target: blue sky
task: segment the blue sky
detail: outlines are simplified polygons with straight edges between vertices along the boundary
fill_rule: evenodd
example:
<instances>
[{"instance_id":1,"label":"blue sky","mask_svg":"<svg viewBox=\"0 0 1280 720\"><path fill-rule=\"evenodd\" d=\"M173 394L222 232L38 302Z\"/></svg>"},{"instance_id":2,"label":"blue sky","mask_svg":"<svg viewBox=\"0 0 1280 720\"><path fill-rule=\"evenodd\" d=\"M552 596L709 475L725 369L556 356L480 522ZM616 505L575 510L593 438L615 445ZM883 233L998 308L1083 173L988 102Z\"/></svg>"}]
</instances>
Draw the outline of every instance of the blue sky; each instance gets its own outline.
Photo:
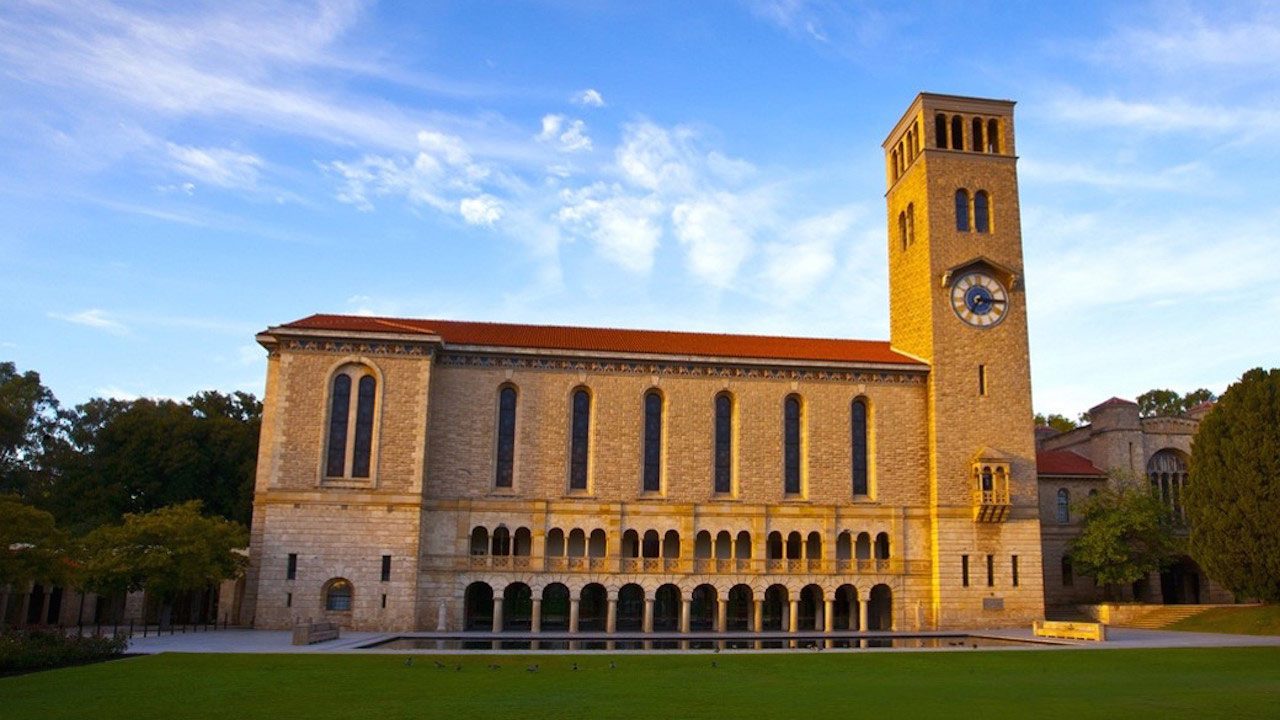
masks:
<instances>
[{"instance_id":1,"label":"blue sky","mask_svg":"<svg viewBox=\"0 0 1280 720\"><path fill-rule=\"evenodd\" d=\"M721 2L145 3L10 0L0 6L0 267L0 357L37 371L66 404L98 395L183 397L204 388L261 392L265 363L254 332L316 312L870 338L888 338L882 138L920 90L1018 100L1016 123L1036 409L1073 415L1112 395L1131 397L1153 387L1222 389L1249 367L1275 365L1280 352L1280 181L1280 9L1266 3L963 3Z\"/></svg>"}]
</instances>

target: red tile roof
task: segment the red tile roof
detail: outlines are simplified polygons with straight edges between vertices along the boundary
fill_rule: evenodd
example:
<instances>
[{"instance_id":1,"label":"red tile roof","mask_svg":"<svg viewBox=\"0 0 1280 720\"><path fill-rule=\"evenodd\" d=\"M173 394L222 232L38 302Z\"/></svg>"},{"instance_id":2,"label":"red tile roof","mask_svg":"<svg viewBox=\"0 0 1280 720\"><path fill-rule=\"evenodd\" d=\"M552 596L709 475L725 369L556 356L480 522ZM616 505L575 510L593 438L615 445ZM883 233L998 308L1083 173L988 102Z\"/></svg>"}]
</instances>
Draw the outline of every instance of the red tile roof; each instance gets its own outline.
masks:
<instances>
[{"instance_id":1,"label":"red tile roof","mask_svg":"<svg viewBox=\"0 0 1280 720\"><path fill-rule=\"evenodd\" d=\"M1138 404L1132 401L1115 397L1113 397L1095 406L1090 409L1094 409L1117 406L1135 406Z\"/></svg>"},{"instance_id":2,"label":"red tile roof","mask_svg":"<svg viewBox=\"0 0 1280 720\"><path fill-rule=\"evenodd\" d=\"M1105 473L1099 469L1088 459L1072 451L1066 450L1039 450L1036 455L1038 475L1068 475L1105 477Z\"/></svg>"},{"instance_id":3,"label":"red tile roof","mask_svg":"<svg viewBox=\"0 0 1280 720\"><path fill-rule=\"evenodd\" d=\"M892 350L888 342L876 341L719 334L664 331L529 325L421 319L409 319L317 314L283 325L281 329L437 335L448 345L672 355L891 364L925 367L924 363Z\"/></svg>"}]
</instances>

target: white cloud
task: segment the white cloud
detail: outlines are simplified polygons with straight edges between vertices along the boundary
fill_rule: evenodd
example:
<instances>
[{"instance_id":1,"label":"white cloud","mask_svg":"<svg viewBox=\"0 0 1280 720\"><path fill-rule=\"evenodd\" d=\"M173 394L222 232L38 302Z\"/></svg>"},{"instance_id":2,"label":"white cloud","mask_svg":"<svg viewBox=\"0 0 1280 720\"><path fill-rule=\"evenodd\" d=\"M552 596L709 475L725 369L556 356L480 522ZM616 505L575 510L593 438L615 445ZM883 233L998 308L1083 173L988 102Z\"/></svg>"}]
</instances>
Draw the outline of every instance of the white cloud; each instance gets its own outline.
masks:
<instances>
[{"instance_id":1,"label":"white cloud","mask_svg":"<svg viewBox=\"0 0 1280 720\"><path fill-rule=\"evenodd\" d=\"M576 93L571 99L573 103L587 107L605 107L605 102L600 92L594 89L589 88Z\"/></svg>"},{"instance_id":2,"label":"white cloud","mask_svg":"<svg viewBox=\"0 0 1280 720\"><path fill-rule=\"evenodd\" d=\"M492 195L483 194L475 197L465 198L460 202L460 213L465 221L470 224L490 226L502 218L503 210L500 201Z\"/></svg>"},{"instance_id":3,"label":"white cloud","mask_svg":"<svg viewBox=\"0 0 1280 720\"><path fill-rule=\"evenodd\" d=\"M672 221L676 237L686 249L686 263L692 275L718 288L725 288L731 284L743 264L754 251L754 243L750 228L744 227L740 220L745 213L736 196L726 193L714 194L680 203L672 209Z\"/></svg>"},{"instance_id":4,"label":"white cloud","mask_svg":"<svg viewBox=\"0 0 1280 720\"><path fill-rule=\"evenodd\" d=\"M256 186L262 161L255 155L227 148L200 148L167 143L167 150L173 169L206 183L225 188L252 188ZM185 184L182 189L190 194Z\"/></svg>"},{"instance_id":5,"label":"white cloud","mask_svg":"<svg viewBox=\"0 0 1280 720\"><path fill-rule=\"evenodd\" d=\"M50 317L72 323L108 332L113 334L122 335L129 333L129 328L102 309L94 308L68 314L49 313Z\"/></svg>"},{"instance_id":6,"label":"white cloud","mask_svg":"<svg viewBox=\"0 0 1280 720\"><path fill-rule=\"evenodd\" d=\"M1184 5L1160 3L1152 18L1143 18L1133 27L1126 28L1100 42L1091 54L1097 61L1108 64L1119 62L1152 66L1167 72L1179 72L1190 69L1199 75L1217 69L1237 73L1243 70L1274 76L1280 68L1280 15L1268 4L1215 8L1212 17Z\"/></svg>"},{"instance_id":7,"label":"white cloud","mask_svg":"<svg viewBox=\"0 0 1280 720\"><path fill-rule=\"evenodd\" d=\"M110 398L130 402L137 400L142 397L140 394L129 391L115 385L111 385L98 388L95 394L99 397Z\"/></svg>"},{"instance_id":8,"label":"white cloud","mask_svg":"<svg viewBox=\"0 0 1280 720\"><path fill-rule=\"evenodd\" d=\"M1093 98L1070 94L1054 100L1045 112L1051 118L1083 126L1128 128L1153 132L1228 132L1244 129L1280 129L1280 112L1274 110L1244 107L1197 105L1177 99L1155 102L1125 100L1113 97Z\"/></svg>"},{"instance_id":9,"label":"white cloud","mask_svg":"<svg viewBox=\"0 0 1280 720\"><path fill-rule=\"evenodd\" d=\"M565 191L562 196L565 204L556 214L557 220L568 229L591 240L604 258L631 272L646 273L652 268L653 258L660 241L662 230L658 219L662 212L662 205L656 198L631 196L622 193L620 188L598 183L576 191Z\"/></svg>"},{"instance_id":10,"label":"white cloud","mask_svg":"<svg viewBox=\"0 0 1280 720\"><path fill-rule=\"evenodd\" d=\"M699 158L689 145L693 135L692 130L680 126L670 129L645 121L624 126L624 140L615 153L618 166L629 183L645 189L670 193L692 192L696 187L694 166Z\"/></svg>"},{"instance_id":11,"label":"white cloud","mask_svg":"<svg viewBox=\"0 0 1280 720\"><path fill-rule=\"evenodd\" d=\"M460 138L430 131L422 131L417 134L420 150L412 159L373 155L367 155L354 162L336 161L321 165L325 170L339 176L344 182L336 197L342 202L349 203L364 211L372 211L374 197L402 196L413 204L423 204L445 213L458 213L470 222L464 213L463 199L473 198L481 183L490 177L491 172L487 166L473 161L465 145ZM468 203L464 212L473 212L478 209L475 203Z\"/></svg>"},{"instance_id":12,"label":"white cloud","mask_svg":"<svg viewBox=\"0 0 1280 720\"><path fill-rule=\"evenodd\" d=\"M569 119L564 116L555 114L548 114L541 119L541 131L536 137L539 142L554 144L560 151L571 153L591 150L593 146L591 138L585 132L585 122L579 119Z\"/></svg>"},{"instance_id":13,"label":"white cloud","mask_svg":"<svg viewBox=\"0 0 1280 720\"><path fill-rule=\"evenodd\" d=\"M1105 188L1164 190L1185 190L1191 192L1202 192L1206 184L1212 181L1211 173L1199 162L1190 162L1175 166L1151 171L1127 171L1086 165L1081 163L1059 163L1029 159L1021 159L1019 165L1019 174L1023 180L1042 183L1070 183Z\"/></svg>"},{"instance_id":14,"label":"white cloud","mask_svg":"<svg viewBox=\"0 0 1280 720\"><path fill-rule=\"evenodd\" d=\"M796 223L789 239L768 244L764 250L767 259L763 272L764 280L773 291L775 299L784 302L793 302L815 291L827 278L836 265L836 246L839 241L848 240L858 213L851 207L804 219Z\"/></svg>"}]
</instances>

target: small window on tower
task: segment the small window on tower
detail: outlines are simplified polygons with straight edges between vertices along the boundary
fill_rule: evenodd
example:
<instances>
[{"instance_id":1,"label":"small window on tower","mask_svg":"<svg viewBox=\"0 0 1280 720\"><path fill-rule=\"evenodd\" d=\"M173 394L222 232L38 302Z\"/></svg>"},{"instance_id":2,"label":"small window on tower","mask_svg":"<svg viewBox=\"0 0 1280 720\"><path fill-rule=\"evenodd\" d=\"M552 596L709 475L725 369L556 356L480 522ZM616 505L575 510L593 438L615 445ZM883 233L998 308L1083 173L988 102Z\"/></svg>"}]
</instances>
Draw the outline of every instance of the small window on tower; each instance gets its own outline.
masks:
<instances>
[{"instance_id":1,"label":"small window on tower","mask_svg":"<svg viewBox=\"0 0 1280 720\"><path fill-rule=\"evenodd\" d=\"M940 113L935 116L935 146L944 150L947 146L947 121L945 115Z\"/></svg>"},{"instance_id":2,"label":"small window on tower","mask_svg":"<svg viewBox=\"0 0 1280 720\"><path fill-rule=\"evenodd\" d=\"M899 237L902 250L906 250L908 244L907 229L907 216L905 211L899 213L898 222Z\"/></svg>"},{"instance_id":3,"label":"small window on tower","mask_svg":"<svg viewBox=\"0 0 1280 720\"><path fill-rule=\"evenodd\" d=\"M906 234L907 244L909 245L914 243L914 204L909 202L906 213Z\"/></svg>"},{"instance_id":4,"label":"small window on tower","mask_svg":"<svg viewBox=\"0 0 1280 720\"><path fill-rule=\"evenodd\" d=\"M963 120L961 116L955 114L951 121L951 149L959 150L963 150Z\"/></svg>"},{"instance_id":5,"label":"small window on tower","mask_svg":"<svg viewBox=\"0 0 1280 720\"><path fill-rule=\"evenodd\" d=\"M962 555L962 585L965 587L969 587L970 583L969 576L969 555Z\"/></svg>"},{"instance_id":6,"label":"small window on tower","mask_svg":"<svg viewBox=\"0 0 1280 720\"><path fill-rule=\"evenodd\" d=\"M969 196L967 190L963 189L958 189L955 195L955 210L956 230L962 232L968 232L970 228L969 215Z\"/></svg>"},{"instance_id":7,"label":"small window on tower","mask_svg":"<svg viewBox=\"0 0 1280 720\"><path fill-rule=\"evenodd\" d=\"M989 197L986 191L979 190L974 197L974 229L979 233L986 233L990 231Z\"/></svg>"},{"instance_id":8,"label":"small window on tower","mask_svg":"<svg viewBox=\"0 0 1280 720\"><path fill-rule=\"evenodd\" d=\"M982 397L987 395L987 377L986 366L981 363L978 367L978 385L979 393Z\"/></svg>"}]
</instances>

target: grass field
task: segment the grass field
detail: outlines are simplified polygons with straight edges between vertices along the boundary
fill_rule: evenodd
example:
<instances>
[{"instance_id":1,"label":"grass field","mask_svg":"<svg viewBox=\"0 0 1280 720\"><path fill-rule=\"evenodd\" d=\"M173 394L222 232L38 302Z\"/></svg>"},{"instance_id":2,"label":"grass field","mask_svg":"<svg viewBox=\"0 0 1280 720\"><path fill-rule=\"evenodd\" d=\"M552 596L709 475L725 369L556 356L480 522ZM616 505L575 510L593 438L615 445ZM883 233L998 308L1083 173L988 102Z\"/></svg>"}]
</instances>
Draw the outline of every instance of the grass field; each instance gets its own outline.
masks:
<instances>
[{"instance_id":1,"label":"grass field","mask_svg":"<svg viewBox=\"0 0 1280 720\"><path fill-rule=\"evenodd\" d=\"M150 656L0 679L0 714L5 720L75 718L213 718L235 720L258 717L395 718L474 718L522 720L530 718L806 718L920 717L1121 718L1141 715L1161 718L1280 717L1280 648L789 654L506 656L438 657L448 668L438 669L432 656L415 656L413 666L405 666L406 655L167 655ZM541 667L535 674L525 668L534 661Z\"/></svg>"},{"instance_id":2,"label":"grass field","mask_svg":"<svg viewBox=\"0 0 1280 720\"><path fill-rule=\"evenodd\" d=\"M1174 624L1166 629L1199 632L1263 635L1280 635L1280 605L1264 605L1260 606L1218 608L1210 609Z\"/></svg>"}]
</instances>

